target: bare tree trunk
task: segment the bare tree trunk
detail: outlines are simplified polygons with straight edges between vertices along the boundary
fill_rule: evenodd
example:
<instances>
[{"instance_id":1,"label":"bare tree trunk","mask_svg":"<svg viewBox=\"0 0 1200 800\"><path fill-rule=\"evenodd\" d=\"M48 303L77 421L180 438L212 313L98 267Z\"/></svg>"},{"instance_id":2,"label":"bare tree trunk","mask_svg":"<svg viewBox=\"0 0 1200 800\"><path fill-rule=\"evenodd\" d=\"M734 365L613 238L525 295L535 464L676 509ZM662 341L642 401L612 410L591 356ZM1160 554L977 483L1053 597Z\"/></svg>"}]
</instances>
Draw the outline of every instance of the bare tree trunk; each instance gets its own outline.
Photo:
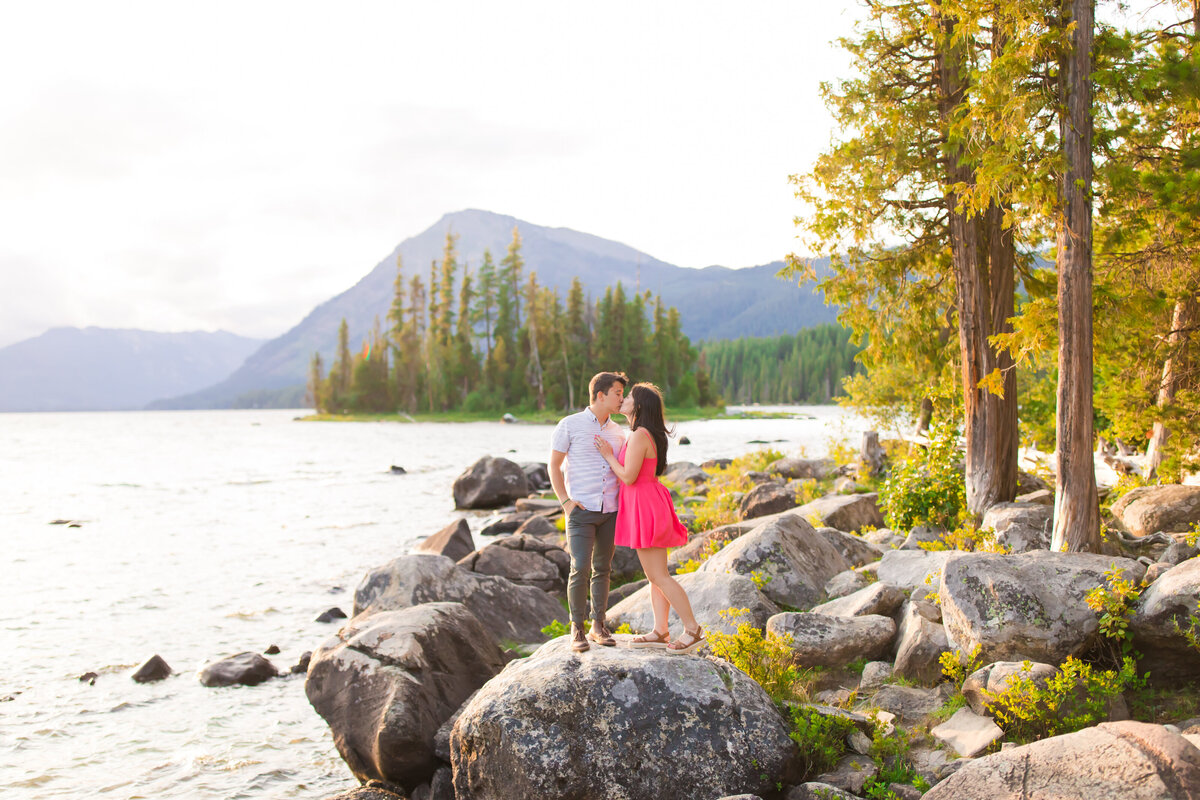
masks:
<instances>
[{"instance_id":1,"label":"bare tree trunk","mask_svg":"<svg viewBox=\"0 0 1200 800\"><path fill-rule=\"evenodd\" d=\"M1200 325L1200 305L1195 297L1186 297L1176 301L1172 317L1171 332L1168 337L1169 353L1164 363L1157 401L1157 405L1160 409L1173 401L1178 387L1181 361L1186 359L1185 349L1188 345L1191 331ZM1161 420L1155 422L1148 447L1144 476L1148 479L1154 477L1163 459L1163 452L1170 432Z\"/></svg>"},{"instance_id":2,"label":"bare tree trunk","mask_svg":"<svg viewBox=\"0 0 1200 800\"><path fill-rule=\"evenodd\" d=\"M991 503L1015 500L1018 484L1018 457L1019 441L1016 367L1009 352L1003 348L997 350L988 342L986 348L990 369L999 369L1003 378L1001 397L988 392L990 433L988 458L995 464L994 481L987 491ZM1004 227L1005 204L992 203L984 220L987 227L989 248L988 269L990 297L989 336L1012 331L1010 320L1015 314L1015 243L1012 229Z\"/></svg>"},{"instance_id":3,"label":"bare tree trunk","mask_svg":"<svg viewBox=\"0 0 1200 800\"><path fill-rule=\"evenodd\" d=\"M1092 123L1091 54L1094 24L1094 0L1063 0L1063 25L1075 24L1060 70L1062 101L1060 130L1065 169L1061 185L1057 249L1059 350L1056 425L1057 451L1057 476L1051 551L1097 551L1099 547L1099 515L1093 452L1092 206Z\"/></svg>"},{"instance_id":4,"label":"bare tree trunk","mask_svg":"<svg viewBox=\"0 0 1200 800\"><path fill-rule=\"evenodd\" d=\"M918 435L925 435L929 429L932 419L933 405L932 400L928 397L924 397L921 402L919 415L915 432Z\"/></svg>"}]
</instances>

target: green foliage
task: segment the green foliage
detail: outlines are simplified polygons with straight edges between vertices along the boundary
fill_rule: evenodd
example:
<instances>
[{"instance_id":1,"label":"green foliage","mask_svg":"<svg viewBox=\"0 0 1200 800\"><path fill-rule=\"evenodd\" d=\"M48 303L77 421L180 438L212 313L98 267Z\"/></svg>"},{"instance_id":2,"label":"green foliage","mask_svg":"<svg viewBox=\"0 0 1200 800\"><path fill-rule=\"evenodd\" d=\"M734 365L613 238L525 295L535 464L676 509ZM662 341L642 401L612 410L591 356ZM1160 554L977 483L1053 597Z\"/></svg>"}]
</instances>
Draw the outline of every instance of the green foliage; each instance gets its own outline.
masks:
<instances>
[{"instance_id":1,"label":"green foliage","mask_svg":"<svg viewBox=\"0 0 1200 800\"><path fill-rule=\"evenodd\" d=\"M753 570L750 575L752 581L760 591L763 591L773 578L773 576L764 574L761 570Z\"/></svg>"},{"instance_id":2,"label":"green foliage","mask_svg":"<svg viewBox=\"0 0 1200 800\"><path fill-rule=\"evenodd\" d=\"M1109 703L1128 688L1139 688L1145 681L1137 675L1134 658L1126 656L1117 670L1099 670L1075 657L1068 657L1062 664L1059 672L1047 681L1045 688L1039 688L1033 680L1023 675L1014 675L1005 690L993 696L986 704L989 712L1011 740L1022 743L1073 732L1096 724L1107 719Z\"/></svg>"},{"instance_id":3,"label":"green foliage","mask_svg":"<svg viewBox=\"0 0 1200 800\"><path fill-rule=\"evenodd\" d=\"M873 732L870 754L878 770L877 774L868 780L864 786L865 797L881 800L898 800L897 795L889 788L892 783L912 785L923 792L931 787L914 769L908 756L909 751L913 743L913 734L898 727L888 732L884 725L876 724Z\"/></svg>"},{"instance_id":4,"label":"green foliage","mask_svg":"<svg viewBox=\"0 0 1200 800\"><path fill-rule=\"evenodd\" d=\"M997 541L994 529L990 528L979 528L969 519L965 524L951 531L946 532L936 541L919 543L918 547L923 550L932 551L960 550L966 552L979 552L1008 553L1012 551Z\"/></svg>"},{"instance_id":5,"label":"green foliage","mask_svg":"<svg viewBox=\"0 0 1200 800\"><path fill-rule=\"evenodd\" d=\"M746 338L705 343L702 351L706 359L711 380L719 392L729 403L747 404L755 402L816 404L827 403L841 395L843 379L862 370L854 360L861 348L851 341L851 332L836 324L825 324L802 330L796 334L765 338Z\"/></svg>"},{"instance_id":6,"label":"green foliage","mask_svg":"<svg viewBox=\"0 0 1200 800\"><path fill-rule=\"evenodd\" d=\"M570 625L558 620L553 620L547 625L541 628L541 633L551 639L557 638L566 635L570 633ZM585 626L590 625L585 620Z\"/></svg>"},{"instance_id":7,"label":"green foliage","mask_svg":"<svg viewBox=\"0 0 1200 800\"><path fill-rule=\"evenodd\" d=\"M929 446L925 452L917 452L895 464L880 490L880 499L887 523L891 528L907 530L919 524L939 525L947 529L955 529L965 510L965 486L963 478L956 465L958 455L956 429L950 425L941 422L932 428Z\"/></svg>"},{"instance_id":8,"label":"green foliage","mask_svg":"<svg viewBox=\"0 0 1200 800\"><path fill-rule=\"evenodd\" d=\"M722 549L729 542L726 538L713 537L706 542L699 555L699 559L689 559L677 569L677 574L684 574L697 571L703 563Z\"/></svg>"},{"instance_id":9,"label":"green foliage","mask_svg":"<svg viewBox=\"0 0 1200 800\"><path fill-rule=\"evenodd\" d=\"M1099 627L1101 635L1125 657L1132 653L1132 636L1129 626L1141 588L1125 577L1119 568L1114 567L1105 572L1105 583L1090 590L1085 597L1088 607L1100 614Z\"/></svg>"},{"instance_id":10,"label":"green foliage","mask_svg":"<svg viewBox=\"0 0 1200 800\"><path fill-rule=\"evenodd\" d=\"M854 724L848 719L836 716L826 716L811 708L803 706L789 706L788 710L791 724L790 736L798 748L798 763L806 777L822 773L834 767L846 751L846 737L854 730Z\"/></svg>"},{"instance_id":11,"label":"green foliage","mask_svg":"<svg viewBox=\"0 0 1200 800\"><path fill-rule=\"evenodd\" d=\"M711 476L708 485L708 492L703 502L693 508L696 530L703 531L737 521L740 499L740 495L751 490L754 484L744 474L751 471L766 471L769 465L783 457L783 453L772 449L764 449L745 454L736 458L727 466L707 469Z\"/></svg>"},{"instance_id":12,"label":"green foliage","mask_svg":"<svg viewBox=\"0 0 1200 800\"><path fill-rule=\"evenodd\" d=\"M820 671L799 667L795 662L791 636L768 633L742 620L733 635L711 629L707 634L710 649L713 654L731 663L757 682L775 702L782 703L808 700L813 682ZM723 618L732 622L749 614L749 609L729 609L719 613Z\"/></svg>"}]
</instances>

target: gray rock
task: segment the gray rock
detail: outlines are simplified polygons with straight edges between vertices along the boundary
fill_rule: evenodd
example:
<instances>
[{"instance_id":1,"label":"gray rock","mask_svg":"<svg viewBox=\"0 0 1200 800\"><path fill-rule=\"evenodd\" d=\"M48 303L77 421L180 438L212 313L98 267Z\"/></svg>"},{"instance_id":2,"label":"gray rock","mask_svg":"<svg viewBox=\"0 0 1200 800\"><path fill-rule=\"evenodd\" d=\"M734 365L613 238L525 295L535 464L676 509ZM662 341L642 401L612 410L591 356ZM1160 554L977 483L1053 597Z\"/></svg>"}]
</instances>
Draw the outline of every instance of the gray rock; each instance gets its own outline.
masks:
<instances>
[{"instance_id":1,"label":"gray rock","mask_svg":"<svg viewBox=\"0 0 1200 800\"><path fill-rule=\"evenodd\" d=\"M784 795L784 800L859 800L858 796L845 791L833 785L816 781L810 781L796 786L790 787Z\"/></svg>"},{"instance_id":2,"label":"gray rock","mask_svg":"<svg viewBox=\"0 0 1200 800\"><path fill-rule=\"evenodd\" d=\"M953 773L965 760L956 761L951 755L944 750L917 744L908 751L908 759L914 770L932 785L937 783Z\"/></svg>"},{"instance_id":3,"label":"gray rock","mask_svg":"<svg viewBox=\"0 0 1200 800\"><path fill-rule=\"evenodd\" d=\"M872 758L857 754L850 754L841 759L834 770L817 776L817 782L829 784L854 795L862 795L866 782L875 776L879 770Z\"/></svg>"},{"instance_id":4,"label":"gray rock","mask_svg":"<svg viewBox=\"0 0 1200 800\"><path fill-rule=\"evenodd\" d=\"M821 599L825 584L832 576L851 566L804 518L785 515L766 522L728 544L701 566L700 572L715 573L731 573L749 576L756 571L769 580L763 588L763 593L774 602L796 608L809 608Z\"/></svg>"},{"instance_id":5,"label":"gray rock","mask_svg":"<svg viewBox=\"0 0 1200 800\"><path fill-rule=\"evenodd\" d=\"M708 460L698 465L703 469L724 469L729 467L732 463L732 459L728 458L717 458ZM691 462L683 462L687 464Z\"/></svg>"},{"instance_id":6,"label":"gray rock","mask_svg":"<svg viewBox=\"0 0 1200 800\"><path fill-rule=\"evenodd\" d=\"M860 489L859 485L852 477L844 476L836 479L832 487L834 492L840 494L852 494L857 493Z\"/></svg>"},{"instance_id":7,"label":"gray rock","mask_svg":"<svg viewBox=\"0 0 1200 800\"><path fill-rule=\"evenodd\" d=\"M971 762L934 787L925 796L926 800L959 800L966 797L994 800L1047 797L1105 800L1194 800L1200 792L1200 751L1181 737L1163 730L1162 726L1135 722L1110 723L1016 747Z\"/></svg>"},{"instance_id":8,"label":"gray rock","mask_svg":"<svg viewBox=\"0 0 1200 800\"><path fill-rule=\"evenodd\" d=\"M905 550L921 550L920 544L924 544L940 542L947 531L939 526L925 526L921 525L915 527L911 530L898 549Z\"/></svg>"},{"instance_id":9,"label":"gray rock","mask_svg":"<svg viewBox=\"0 0 1200 800\"><path fill-rule=\"evenodd\" d=\"M1135 488L1114 503L1111 511L1117 525L1135 536L1144 536L1158 532L1183 532L1189 530L1196 522L1200 522L1200 486L1173 484Z\"/></svg>"},{"instance_id":10,"label":"gray rock","mask_svg":"<svg viewBox=\"0 0 1200 800\"><path fill-rule=\"evenodd\" d=\"M811 514L821 520L822 525L834 528L840 531L857 531L882 527L885 523L877 504L878 498L877 492L851 495L841 495L831 494L808 503L798 508L795 513L807 519Z\"/></svg>"},{"instance_id":11,"label":"gray rock","mask_svg":"<svg viewBox=\"0 0 1200 800\"><path fill-rule=\"evenodd\" d=\"M548 464L541 462L528 462L519 464L526 477L529 487L531 491L545 491L553 488L548 473Z\"/></svg>"},{"instance_id":12,"label":"gray rock","mask_svg":"<svg viewBox=\"0 0 1200 800\"><path fill-rule=\"evenodd\" d=\"M1015 502L1040 505L1053 506L1054 502L1054 492L1050 489L1040 489L1023 494L1019 494L1015 499Z\"/></svg>"},{"instance_id":13,"label":"gray rock","mask_svg":"<svg viewBox=\"0 0 1200 800\"><path fill-rule=\"evenodd\" d=\"M895 622L891 618L882 616L840 617L804 612L785 612L768 618L766 632L791 637L795 661L804 666L841 667L860 658L875 659L887 651L896 632Z\"/></svg>"},{"instance_id":14,"label":"gray rock","mask_svg":"<svg viewBox=\"0 0 1200 800\"><path fill-rule=\"evenodd\" d=\"M895 674L926 685L937 683L942 677L942 669L939 661L941 654L950 650L945 631L936 619L936 609L927 603L909 601L905 603L900 612L895 640L894 667Z\"/></svg>"},{"instance_id":15,"label":"gray rock","mask_svg":"<svg viewBox=\"0 0 1200 800\"><path fill-rule=\"evenodd\" d=\"M882 550L893 546L898 547L903 541L905 537L897 535L891 528L878 528L877 529L863 533L862 538L866 541L877 546Z\"/></svg>"},{"instance_id":16,"label":"gray rock","mask_svg":"<svg viewBox=\"0 0 1200 800\"><path fill-rule=\"evenodd\" d=\"M327 623L348 618L344 611L338 607L331 607L315 617L314 621L320 623Z\"/></svg>"},{"instance_id":17,"label":"gray rock","mask_svg":"<svg viewBox=\"0 0 1200 800\"><path fill-rule=\"evenodd\" d=\"M1104 573L1114 566L1136 584L1146 567L1132 560L1092 554L1039 551L1015 555L984 553L958 554L946 563L939 594L943 622L951 646L966 653L979 645L984 661L1028 660L1053 663L1085 653L1098 638L1098 615L1086 605L1085 595L1105 580Z\"/></svg>"},{"instance_id":18,"label":"gray rock","mask_svg":"<svg viewBox=\"0 0 1200 800\"><path fill-rule=\"evenodd\" d=\"M1173 566L1178 565L1199 555L1200 555L1200 549L1185 542L1177 541L1167 547L1159 558L1159 562Z\"/></svg>"},{"instance_id":19,"label":"gray rock","mask_svg":"<svg viewBox=\"0 0 1200 800\"><path fill-rule=\"evenodd\" d=\"M809 459L797 457L785 457L769 464L767 470L772 473L776 473L788 480L799 479L811 479L822 480L832 475L836 469L836 465L831 459L825 458Z\"/></svg>"},{"instance_id":20,"label":"gray rock","mask_svg":"<svg viewBox=\"0 0 1200 800\"><path fill-rule=\"evenodd\" d=\"M492 544L458 562L460 566L478 573L503 577L522 585L533 586L545 591L556 592L564 591L570 567L570 557L562 547L531 535L518 533L498 539Z\"/></svg>"},{"instance_id":21,"label":"gray rock","mask_svg":"<svg viewBox=\"0 0 1200 800\"><path fill-rule=\"evenodd\" d=\"M966 678L962 688L962 692L969 706L975 713L983 715L989 713L987 704L1006 689L1014 678L1018 676L1032 680L1039 688L1044 688L1048 680L1059 672L1055 666L1043 663L1010 661L991 663L974 672Z\"/></svg>"},{"instance_id":22,"label":"gray rock","mask_svg":"<svg viewBox=\"0 0 1200 800\"><path fill-rule=\"evenodd\" d=\"M546 638L540 629L554 620L566 621L566 612L558 601L544 591L528 586L520 586L504 578L474 573L441 556L416 554L401 557L368 573L355 590L354 616L368 609L373 611L396 610L428 602L462 602L499 639L511 639L521 642L541 642Z\"/></svg>"},{"instance_id":23,"label":"gray rock","mask_svg":"<svg viewBox=\"0 0 1200 800\"><path fill-rule=\"evenodd\" d=\"M893 675L893 668L891 663L886 661L871 661L865 665L860 679L859 686L860 691L865 691L877 688L883 685Z\"/></svg>"},{"instance_id":24,"label":"gray rock","mask_svg":"<svg viewBox=\"0 0 1200 800\"><path fill-rule=\"evenodd\" d=\"M1143 654L1139 669L1149 670L1155 681L1185 680L1200 677L1200 657L1175 630L1175 622L1185 629L1200 612L1200 558L1194 558L1171 568L1155 580L1139 597L1129 626L1135 649Z\"/></svg>"},{"instance_id":25,"label":"gray rock","mask_svg":"<svg viewBox=\"0 0 1200 800\"><path fill-rule=\"evenodd\" d=\"M866 576L852 569L839 573L826 582L824 589L825 596L831 599L844 597L865 588L870 584Z\"/></svg>"},{"instance_id":26,"label":"gray rock","mask_svg":"<svg viewBox=\"0 0 1200 800\"><path fill-rule=\"evenodd\" d=\"M740 575L711 572L694 572L675 577L686 592L697 620L705 629L733 633L741 622L747 622L761 629L770 616L779 613L780 609L760 591L751 579ZM608 610L608 622L613 629L627 622L634 631L649 631L654 623L650 598L650 586L645 586ZM721 617L721 611L744 608L749 610L749 616L732 620ZM680 626L676 632L683 632Z\"/></svg>"},{"instance_id":27,"label":"gray rock","mask_svg":"<svg viewBox=\"0 0 1200 800\"><path fill-rule=\"evenodd\" d=\"M718 545L723 546L763 523L762 520L750 520L721 526L692 535L686 544L669 552L668 559L668 567L673 573L689 560L701 561L707 558L709 549Z\"/></svg>"},{"instance_id":28,"label":"gray rock","mask_svg":"<svg viewBox=\"0 0 1200 800\"><path fill-rule=\"evenodd\" d=\"M926 584L926 578L933 580L939 575L949 557L958 551L893 550L885 552L881 559L877 573L879 580L893 585L902 590L911 590Z\"/></svg>"},{"instance_id":29,"label":"gray rock","mask_svg":"<svg viewBox=\"0 0 1200 800\"><path fill-rule=\"evenodd\" d=\"M696 485L708 483L711 477L708 473L692 462L683 461L670 464L661 478L675 485L689 484Z\"/></svg>"},{"instance_id":30,"label":"gray rock","mask_svg":"<svg viewBox=\"0 0 1200 800\"><path fill-rule=\"evenodd\" d=\"M829 527L819 527L815 529L855 567L861 566L878 560L884 552L884 548L867 541L864 538Z\"/></svg>"},{"instance_id":31,"label":"gray rock","mask_svg":"<svg viewBox=\"0 0 1200 800\"><path fill-rule=\"evenodd\" d=\"M949 686L944 684L936 689L927 689L894 685L885 685L872 696L869 705L894 714L902 721L908 723L919 722L940 708L950 694Z\"/></svg>"},{"instance_id":32,"label":"gray rock","mask_svg":"<svg viewBox=\"0 0 1200 800\"><path fill-rule=\"evenodd\" d=\"M537 515L548 516L554 516L562 513L562 508L561 504L557 499L553 499L540 497L522 497L514 500L514 505L517 511L524 512L529 512Z\"/></svg>"},{"instance_id":33,"label":"gray rock","mask_svg":"<svg viewBox=\"0 0 1200 800\"><path fill-rule=\"evenodd\" d=\"M981 753L1004 736L1004 731L989 717L978 714L967 708L962 708L957 711L945 722L931 729L930 733L936 739L944 743L962 757L972 758Z\"/></svg>"},{"instance_id":34,"label":"gray rock","mask_svg":"<svg viewBox=\"0 0 1200 800\"><path fill-rule=\"evenodd\" d=\"M904 595L897 587L881 581L877 581L849 595L820 604L811 610L815 613L847 617L873 615L892 616L904 601Z\"/></svg>"},{"instance_id":35,"label":"gray rock","mask_svg":"<svg viewBox=\"0 0 1200 800\"><path fill-rule=\"evenodd\" d=\"M379 787L371 786L360 786L327 798L326 800L404 800L403 796Z\"/></svg>"},{"instance_id":36,"label":"gray rock","mask_svg":"<svg viewBox=\"0 0 1200 800\"><path fill-rule=\"evenodd\" d=\"M795 507L797 503L795 493L785 486L773 482L758 484L742 498L739 508L739 519L746 520L777 513Z\"/></svg>"},{"instance_id":37,"label":"gray rock","mask_svg":"<svg viewBox=\"0 0 1200 800\"><path fill-rule=\"evenodd\" d=\"M1008 548L1014 553L1020 553L1038 550L1048 550L1050 545L1053 509L1048 505L1032 503L999 503L988 508L983 517L981 527L994 529L998 543Z\"/></svg>"},{"instance_id":38,"label":"gray rock","mask_svg":"<svg viewBox=\"0 0 1200 800\"><path fill-rule=\"evenodd\" d=\"M304 690L312 706L329 723L339 753L360 782L375 778L411 790L432 777L439 764L433 741L440 725L475 691L502 669L506 661L496 641L465 606L457 603L429 603L405 609L357 617L314 652Z\"/></svg>"},{"instance_id":39,"label":"gray rock","mask_svg":"<svg viewBox=\"0 0 1200 800\"><path fill-rule=\"evenodd\" d=\"M172 674L172 670L165 660L160 656L156 654L149 659L140 666L131 677L135 682L142 683L153 682L167 678Z\"/></svg>"},{"instance_id":40,"label":"gray rock","mask_svg":"<svg viewBox=\"0 0 1200 800\"><path fill-rule=\"evenodd\" d=\"M741 671L721 661L669 655L660 651L597 647L584 654L571 653L565 636L542 647L532 657L513 662L477 694L464 710L451 734L451 752L457 800L486 798L523 800L552 797L705 800L741 792L763 794L788 777L795 751L785 723L764 691Z\"/></svg>"},{"instance_id":41,"label":"gray rock","mask_svg":"<svg viewBox=\"0 0 1200 800\"><path fill-rule=\"evenodd\" d=\"M631 596L649 584L649 580L644 578L610 589L609 595L609 609L611 609L623 600Z\"/></svg>"},{"instance_id":42,"label":"gray rock","mask_svg":"<svg viewBox=\"0 0 1200 800\"><path fill-rule=\"evenodd\" d=\"M453 486L453 496L456 507L464 509L483 508L495 508L525 497L530 491L527 478L519 465L507 459L487 456L479 460L455 479Z\"/></svg>"},{"instance_id":43,"label":"gray rock","mask_svg":"<svg viewBox=\"0 0 1200 800\"><path fill-rule=\"evenodd\" d=\"M520 524L514 532L514 535L525 535L557 540L564 535L545 515L534 514Z\"/></svg>"},{"instance_id":44,"label":"gray rock","mask_svg":"<svg viewBox=\"0 0 1200 800\"><path fill-rule=\"evenodd\" d=\"M622 546L615 546L614 555L610 566L612 579L627 579L637 576L643 576L640 560L635 549Z\"/></svg>"},{"instance_id":45,"label":"gray rock","mask_svg":"<svg viewBox=\"0 0 1200 800\"><path fill-rule=\"evenodd\" d=\"M205 665L200 671L199 678L201 684L207 687L219 687L237 685L254 686L277 676L278 672L272 663L261 655L253 652L244 652Z\"/></svg>"},{"instance_id":46,"label":"gray rock","mask_svg":"<svg viewBox=\"0 0 1200 800\"><path fill-rule=\"evenodd\" d=\"M475 548L468 521L464 519L458 519L438 532L428 537L413 549L414 552L446 556L452 560L457 561L472 552Z\"/></svg>"},{"instance_id":47,"label":"gray rock","mask_svg":"<svg viewBox=\"0 0 1200 800\"><path fill-rule=\"evenodd\" d=\"M535 515L531 512L517 511L503 515L480 530L480 535L484 537L492 537L514 532L529 519Z\"/></svg>"}]
</instances>

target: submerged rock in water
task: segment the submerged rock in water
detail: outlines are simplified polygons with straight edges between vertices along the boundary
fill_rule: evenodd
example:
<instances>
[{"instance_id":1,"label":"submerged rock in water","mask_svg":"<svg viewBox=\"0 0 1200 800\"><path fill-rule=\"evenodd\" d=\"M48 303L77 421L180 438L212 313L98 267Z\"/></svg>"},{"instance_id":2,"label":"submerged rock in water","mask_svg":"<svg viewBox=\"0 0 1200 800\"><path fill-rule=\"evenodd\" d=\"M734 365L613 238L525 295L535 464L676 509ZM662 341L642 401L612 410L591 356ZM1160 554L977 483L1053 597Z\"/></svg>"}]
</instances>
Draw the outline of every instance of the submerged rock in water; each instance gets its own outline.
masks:
<instances>
[{"instance_id":1,"label":"submerged rock in water","mask_svg":"<svg viewBox=\"0 0 1200 800\"><path fill-rule=\"evenodd\" d=\"M165 660L160 656L155 654L140 666L131 677L135 682L142 683L152 682L164 679L168 677L172 674L172 670Z\"/></svg>"},{"instance_id":2,"label":"submerged rock in water","mask_svg":"<svg viewBox=\"0 0 1200 800\"><path fill-rule=\"evenodd\" d=\"M339 619L344 619L348 616L338 607L331 607L316 617L313 621L320 623L325 623L332 622Z\"/></svg>"},{"instance_id":3,"label":"submerged rock in water","mask_svg":"<svg viewBox=\"0 0 1200 800\"><path fill-rule=\"evenodd\" d=\"M272 663L261 655L253 652L243 652L209 664L202 668L199 674L201 684L208 687L219 687L237 685L254 686L277 676L278 672Z\"/></svg>"}]
</instances>

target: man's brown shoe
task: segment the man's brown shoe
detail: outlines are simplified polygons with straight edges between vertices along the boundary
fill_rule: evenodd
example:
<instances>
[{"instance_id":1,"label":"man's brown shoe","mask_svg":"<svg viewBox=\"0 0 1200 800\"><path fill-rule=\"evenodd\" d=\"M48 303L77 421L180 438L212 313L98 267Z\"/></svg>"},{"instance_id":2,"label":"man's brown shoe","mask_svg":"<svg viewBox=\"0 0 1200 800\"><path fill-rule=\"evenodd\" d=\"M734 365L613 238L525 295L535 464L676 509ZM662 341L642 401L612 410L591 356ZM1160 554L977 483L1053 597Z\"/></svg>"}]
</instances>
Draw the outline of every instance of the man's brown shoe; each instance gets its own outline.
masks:
<instances>
[{"instance_id":1,"label":"man's brown shoe","mask_svg":"<svg viewBox=\"0 0 1200 800\"><path fill-rule=\"evenodd\" d=\"M616 646L616 641L612 635L607 629L604 621L598 620L593 622L592 626L587 638L601 646L610 647Z\"/></svg>"},{"instance_id":2,"label":"man's brown shoe","mask_svg":"<svg viewBox=\"0 0 1200 800\"><path fill-rule=\"evenodd\" d=\"M572 638L571 647L574 652L584 652L589 650L590 648L583 626L572 623Z\"/></svg>"}]
</instances>

